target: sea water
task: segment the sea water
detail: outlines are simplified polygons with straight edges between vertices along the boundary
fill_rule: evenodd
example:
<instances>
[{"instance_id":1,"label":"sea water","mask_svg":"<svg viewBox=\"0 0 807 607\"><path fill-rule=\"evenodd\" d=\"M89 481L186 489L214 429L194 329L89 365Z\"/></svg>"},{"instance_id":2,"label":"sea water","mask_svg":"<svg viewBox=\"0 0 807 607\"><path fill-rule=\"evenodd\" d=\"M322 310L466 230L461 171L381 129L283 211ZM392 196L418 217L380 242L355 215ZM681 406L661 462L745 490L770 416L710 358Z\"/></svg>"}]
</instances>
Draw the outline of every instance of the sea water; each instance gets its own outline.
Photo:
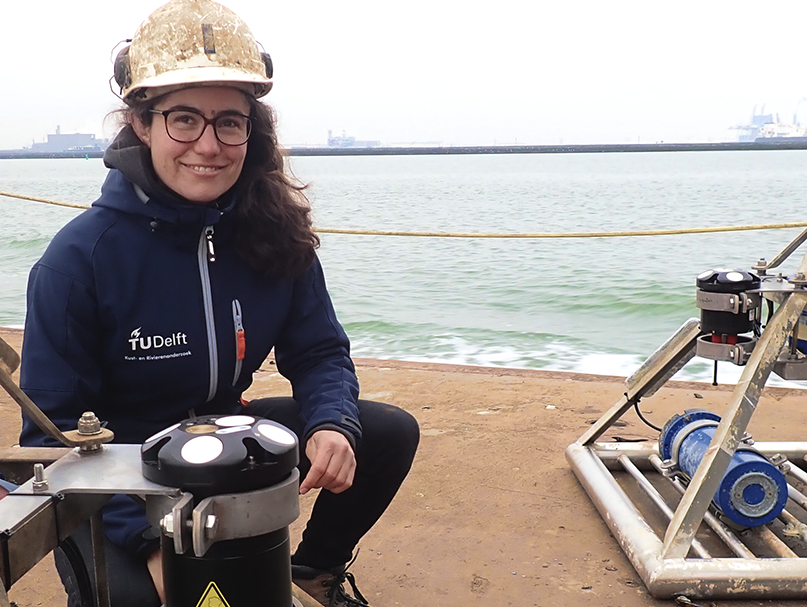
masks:
<instances>
[{"instance_id":1,"label":"sea water","mask_svg":"<svg viewBox=\"0 0 807 607\"><path fill-rule=\"evenodd\" d=\"M494 239L322 234L321 258L337 313L351 338L353 356L629 375L688 318L699 315L695 303L695 276L712 267L749 268L760 257L773 258L801 229L637 237L554 239ZM290 168L307 184L316 228L508 234L631 231L807 221L807 151L724 152L346 157L291 157ZM55 232L80 211L0 197L0 325L20 326L24 323L26 275ZM0 190L86 205L97 197L106 171L101 160L0 160ZM712 363L696 358L676 377L710 381ZM722 362L719 380L735 381L741 370ZM793 271L805 251L798 251L783 267Z\"/></svg>"}]
</instances>

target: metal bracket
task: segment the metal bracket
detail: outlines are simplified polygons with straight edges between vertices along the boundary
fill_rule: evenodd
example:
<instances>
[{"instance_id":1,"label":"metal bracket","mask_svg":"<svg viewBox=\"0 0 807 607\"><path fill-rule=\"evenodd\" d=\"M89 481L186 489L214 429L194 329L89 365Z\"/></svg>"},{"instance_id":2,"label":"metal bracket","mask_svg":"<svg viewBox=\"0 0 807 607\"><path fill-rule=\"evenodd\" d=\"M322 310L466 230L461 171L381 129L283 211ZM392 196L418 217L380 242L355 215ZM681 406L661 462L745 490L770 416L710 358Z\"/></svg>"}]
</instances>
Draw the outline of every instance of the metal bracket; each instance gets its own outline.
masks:
<instances>
[{"instance_id":1,"label":"metal bracket","mask_svg":"<svg viewBox=\"0 0 807 607\"><path fill-rule=\"evenodd\" d=\"M758 340L753 337L739 336L737 344L713 343L710 336L705 335L698 338L696 345L696 351L697 355L711 360L731 362L738 366L744 366L749 360Z\"/></svg>"},{"instance_id":2,"label":"metal bracket","mask_svg":"<svg viewBox=\"0 0 807 607\"><path fill-rule=\"evenodd\" d=\"M265 489L247 493L217 495L202 500L192 512L192 543L195 556L202 557L214 543L225 540L252 537L275 531L292 523L299 515L299 471L295 468L289 478L279 484Z\"/></svg>"},{"instance_id":3,"label":"metal bracket","mask_svg":"<svg viewBox=\"0 0 807 607\"><path fill-rule=\"evenodd\" d=\"M703 291L699 289L696 296L696 304L699 309L711 311L726 312L730 312L736 314L746 313L751 310L759 308L763 297L757 293L748 294L744 292L738 293L720 293Z\"/></svg>"},{"instance_id":4,"label":"metal bracket","mask_svg":"<svg viewBox=\"0 0 807 607\"><path fill-rule=\"evenodd\" d=\"M12 379L11 374L17 367L19 363L19 355L0 337L0 385L41 430L48 436L69 447L79 447L83 452L92 453L98 452L103 444L111 442L114 438L114 434L106 428L101 428L89 434L79 430L63 433L35 404Z\"/></svg>"},{"instance_id":5,"label":"metal bracket","mask_svg":"<svg viewBox=\"0 0 807 607\"><path fill-rule=\"evenodd\" d=\"M774 365L773 372L783 379L792 381L807 380L807 356L797 351L794 355L784 350Z\"/></svg>"},{"instance_id":6,"label":"metal bracket","mask_svg":"<svg viewBox=\"0 0 807 607\"><path fill-rule=\"evenodd\" d=\"M191 542L191 534L190 521L192 516L193 504L193 495L189 493L183 493L181 498L172 507L171 511L163 517L160 523L161 531L168 537L173 539L175 552L178 554L183 554L190 548Z\"/></svg>"}]
</instances>

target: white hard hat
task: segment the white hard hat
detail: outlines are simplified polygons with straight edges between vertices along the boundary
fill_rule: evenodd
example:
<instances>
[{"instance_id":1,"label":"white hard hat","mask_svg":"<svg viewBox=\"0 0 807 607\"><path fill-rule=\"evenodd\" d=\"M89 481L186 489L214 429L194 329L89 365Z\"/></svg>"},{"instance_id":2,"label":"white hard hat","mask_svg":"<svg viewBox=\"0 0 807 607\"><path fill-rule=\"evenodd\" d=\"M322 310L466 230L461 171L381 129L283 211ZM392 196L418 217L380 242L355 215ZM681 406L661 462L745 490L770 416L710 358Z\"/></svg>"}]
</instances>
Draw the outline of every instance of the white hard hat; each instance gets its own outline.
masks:
<instances>
[{"instance_id":1,"label":"white hard hat","mask_svg":"<svg viewBox=\"0 0 807 607\"><path fill-rule=\"evenodd\" d=\"M138 28L130 45L119 53L115 63L115 80L120 85L123 102L153 98L179 88L197 85L219 85L236 86L257 99L272 89L272 64L268 54L261 53L248 26L231 10L211 0L172 0L153 12Z\"/></svg>"}]
</instances>

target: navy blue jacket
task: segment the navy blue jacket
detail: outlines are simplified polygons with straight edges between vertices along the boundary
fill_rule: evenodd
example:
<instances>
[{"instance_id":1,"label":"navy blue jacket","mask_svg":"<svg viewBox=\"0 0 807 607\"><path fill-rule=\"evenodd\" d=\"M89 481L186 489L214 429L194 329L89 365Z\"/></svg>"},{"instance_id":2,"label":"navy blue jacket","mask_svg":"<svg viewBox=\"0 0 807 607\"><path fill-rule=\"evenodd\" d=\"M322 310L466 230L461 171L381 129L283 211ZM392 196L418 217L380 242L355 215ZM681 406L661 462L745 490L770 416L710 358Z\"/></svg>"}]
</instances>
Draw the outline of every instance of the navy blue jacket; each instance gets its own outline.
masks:
<instances>
[{"instance_id":1,"label":"navy blue jacket","mask_svg":"<svg viewBox=\"0 0 807 607\"><path fill-rule=\"evenodd\" d=\"M111 170L103 186L101 198L57 233L30 275L20 384L25 392L62 430L73 429L82 412L92 410L114 431L118 443L141 443L158 431L194 414L238 413L242 393L251 385L252 377L274 346L278 371L288 378L306 423L304 440L322 426L342 431L355 446L361 435L357 406L358 383L349 353L349 342L334 313L319 261L297 279L283 280L256 272L236 253L232 214L235 199L225 209L148 197L117 170ZM140 535L147 525L132 501L117 499L104 511L107 532L116 544L141 551ZM32 446L53 444L25 415L20 444ZM238 330L246 346L239 357Z\"/></svg>"}]
</instances>

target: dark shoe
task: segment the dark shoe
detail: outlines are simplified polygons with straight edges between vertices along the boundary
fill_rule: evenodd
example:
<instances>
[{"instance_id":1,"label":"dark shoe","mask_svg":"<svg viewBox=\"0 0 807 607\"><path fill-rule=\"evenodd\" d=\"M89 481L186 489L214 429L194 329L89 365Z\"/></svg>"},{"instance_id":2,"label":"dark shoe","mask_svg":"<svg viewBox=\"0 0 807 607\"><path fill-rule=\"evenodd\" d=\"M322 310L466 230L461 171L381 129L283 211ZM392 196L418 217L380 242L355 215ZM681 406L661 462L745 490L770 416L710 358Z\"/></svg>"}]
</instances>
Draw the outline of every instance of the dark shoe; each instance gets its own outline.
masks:
<instances>
[{"instance_id":1,"label":"dark shoe","mask_svg":"<svg viewBox=\"0 0 807 607\"><path fill-rule=\"evenodd\" d=\"M327 607L369 607L369 604L358 589L353 574L346 569L354 562L352 560L346 567L328 571L321 570L301 565L292 565L292 581L301 589L321 604ZM344 588L345 581L349 584L352 590L353 596L349 595Z\"/></svg>"}]
</instances>

